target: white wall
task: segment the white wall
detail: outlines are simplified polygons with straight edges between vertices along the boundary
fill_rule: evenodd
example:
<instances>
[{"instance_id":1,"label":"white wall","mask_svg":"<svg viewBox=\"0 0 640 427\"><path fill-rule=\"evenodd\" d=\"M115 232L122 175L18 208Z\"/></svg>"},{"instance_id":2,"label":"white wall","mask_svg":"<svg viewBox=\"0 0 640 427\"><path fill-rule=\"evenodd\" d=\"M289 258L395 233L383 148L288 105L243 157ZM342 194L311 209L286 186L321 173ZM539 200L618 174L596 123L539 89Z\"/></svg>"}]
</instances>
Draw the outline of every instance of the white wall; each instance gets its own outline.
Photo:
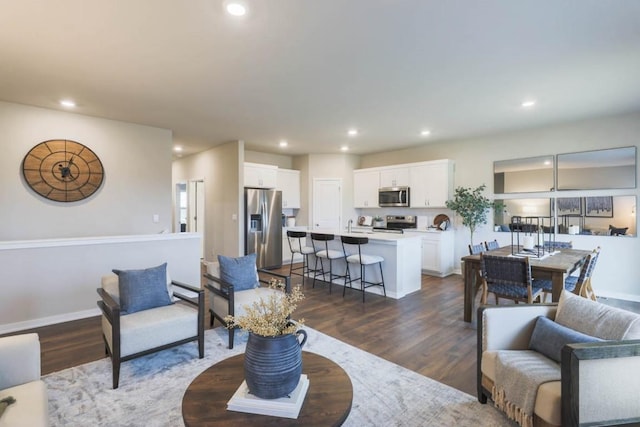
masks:
<instances>
[{"instance_id":1,"label":"white wall","mask_svg":"<svg viewBox=\"0 0 640 427\"><path fill-rule=\"evenodd\" d=\"M342 212L343 226L346 226L346 221L350 218L356 218L357 214L353 206L353 170L358 168L360 163L360 156L341 154L311 154L313 155L298 156L293 159L293 168L301 171L301 207L296 218L297 225L311 225L313 212L312 206L313 200L313 180L320 178L329 178L340 179L342 183Z\"/></svg>"},{"instance_id":2,"label":"white wall","mask_svg":"<svg viewBox=\"0 0 640 427\"><path fill-rule=\"evenodd\" d=\"M0 138L3 150L0 160L0 241L69 237L155 233L171 229L171 177L172 133L168 130L22 105L0 102ZM24 181L21 170L22 161L29 150L40 142L52 139L70 139L86 145L98 155L103 164L105 175L102 187L88 199L70 203L53 202L43 198L31 190ZM153 223L153 214L159 215L159 223Z\"/></svg>"},{"instance_id":3,"label":"white wall","mask_svg":"<svg viewBox=\"0 0 640 427\"><path fill-rule=\"evenodd\" d=\"M204 238L205 248L204 259L210 261L215 261L219 254L229 256L238 256L244 253L242 221L243 215L243 196L244 178L242 165L244 161L244 143L240 140L215 147L206 151L173 162L173 189L177 183L200 179L204 179L205 199L205 234Z\"/></svg>"},{"instance_id":4,"label":"white wall","mask_svg":"<svg viewBox=\"0 0 640 427\"><path fill-rule=\"evenodd\" d=\"M284 169L293 169L292 164L292 156L258 152L256 151L245 150L244 155L244 161L246 162L262 164L274 165Z\"/></svg>"},{"instance_id":5,"label":"white wall","mask_svg":"<svg viewBox=\"0 0 640 427\"><path fill-rule=\"evenodd\" d=\"M362 156L361 163L362 168L447 158L455 160L455 186L474 187L484 183L488 185L487 195L492 199L493 161L599 149L630 146L640 147L640 112L547 127L453 141L429 143L408 149ZM640 275L640 264L636 261L640 248L640 238L595 236L570 236L575 248L592 249L599 245L602 249L598 266L594 272L593 283L597 294L628 299L640 300L640 287L637 282ZM497 239L505 245L510 241L510 233L494 233L491 218L489 224L479 229L474 236L474 242ZM456 261L466 254L469 241L469 231L458 224L456 228ZM631 195L640 196L640 191L636 188L629 190L603 190L587 192L590 195ZM583 196L585 192L568 192L538 193L530 197L549 197L555 195L566 197ZM441 210L451 216L451 211Z\"/></svg>"},{"instance_id":6,"label":"white wall","mask_svg":"<svg viewBox=\"0 0 640 427\"><path fill-rule=\"evenodd\" d=\"M151 267L167 262L167 271L172 279L200 287L200 236L190 233L174 234L156 234L152 235L72 239L54 239L24 242L0 242L0 261L4 282L0 307L0 334L98 315L96 288L100 287L101 277L111 273L111 269L139 269Z\"/></svg>"}]
</instances>

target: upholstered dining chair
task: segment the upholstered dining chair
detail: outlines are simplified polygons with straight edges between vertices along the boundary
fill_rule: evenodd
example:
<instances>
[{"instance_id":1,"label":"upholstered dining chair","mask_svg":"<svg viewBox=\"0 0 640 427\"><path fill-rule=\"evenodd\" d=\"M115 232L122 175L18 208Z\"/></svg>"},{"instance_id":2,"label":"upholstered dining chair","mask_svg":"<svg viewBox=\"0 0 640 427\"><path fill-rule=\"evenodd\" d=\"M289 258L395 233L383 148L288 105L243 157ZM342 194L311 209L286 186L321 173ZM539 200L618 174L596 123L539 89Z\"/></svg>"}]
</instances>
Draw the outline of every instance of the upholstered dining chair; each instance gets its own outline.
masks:
<instances>
[{"instance_id":1,"label":"upholstered dining chair","mask_svg":"<svg viewBox=\"0 0 640 427\"><path fill-rule=\"evenodd\" d=\"M544 244L544 249L547 251L554 251L558 249L572 249L573 247L572 241L545 241Z\"/></svg>"},{"instance_id":2,"label":"upholstered dining chair","mask_svg":"<svg viewBox=\"0 0 640 427\"><path fill-rule=\"evenodd\" d=\"M250 306L261 299L267 300L272 295L281 293L283 291L265 286L269 284L272 278L283 283L285 292L291 292L290 276L278 274L268 270L256 268L256 254L251 254L246 256L234 258L232 257L218 256L218 263L209 263L204 277L207 281L205 287L209 292L210 327L213 327L215 318L227 328L228 324L225 319L228 315L236 317L244 315L246 306ZM230 329L228 333L228 348L233 350L234 342L234 329Z\"/></svg>"},{"instance_id":3,"label":"upholstered dining chair","mask_svg":"<svg viewBox=\"0 0 640 427\"><path fill-rule=\"evenodd\" d=\"M530 304L540 297L542 291L542 287L532 279L530 266L528 257L499 256L482 253L481 257L482 283L483 291L481 303L486 305L488 293L493 293L496 298L496 304L502 298L514 300L516 303L521 301Z\"/></svg>"},{"instance_id":4,"label":"upholstered dining chair","mask_svg":"<svg viewBox=\"0 0 640 427\"><path fill-rule=\"evenodd\" d=\"M120 363L175 346L194 341L198 343L199 358L204 358L204 290L170 279L166 272L167 263L156 267L137 270L113 270L114 274L107 275L102 278L101 287L96 290L102 299L96 302L102 313L102 331L106 351L112 361L113 389L119 388Z\"/></svg>"},{"instance_id":5,"label":"upholstered dining chair","mask_svg":"<svg viewBox=\"0 0 640 427\"><path fill-rule=\"evenodd\" d=\"M474 255L482 253L486 251L486 248L483 244L471 245L472 244L468 245L469 253L470 255Z\"/></svg>"},{"instance_id":6,"label":"upholstered dining chair","mask_svg":"<svg viewBox=\"0 0 640 427\"><path fill-rule=\"evenodd\" d=\"M486 240L484 243L485 248L487 251L499 249L500 246L497 240L487 242Z\"/></svg>"}]
</instances>

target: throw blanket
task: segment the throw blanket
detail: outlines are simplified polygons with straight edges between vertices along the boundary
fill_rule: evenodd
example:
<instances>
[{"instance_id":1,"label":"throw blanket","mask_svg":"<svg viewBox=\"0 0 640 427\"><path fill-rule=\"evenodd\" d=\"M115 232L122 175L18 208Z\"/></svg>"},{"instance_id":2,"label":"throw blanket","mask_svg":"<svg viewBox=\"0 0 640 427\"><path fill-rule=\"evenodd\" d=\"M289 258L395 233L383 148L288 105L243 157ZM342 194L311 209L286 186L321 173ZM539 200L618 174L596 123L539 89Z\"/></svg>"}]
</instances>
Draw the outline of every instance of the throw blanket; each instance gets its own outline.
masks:
<instances>
[{"instance_id":1,"label":"throw blanket","mask_svg":"<svg viewBox=\"0 0 640 427\"><path fill-rule=\"evenodd\" d=\"M492 396L496 407L504 412L508 417L524 427L533 427L533 413L538 386L546 382L561 380L560 368L557 363L534 351L528 350L504 350L497 352L496 365L496 378L492 392Z\"/></svg>"}]
</instances>

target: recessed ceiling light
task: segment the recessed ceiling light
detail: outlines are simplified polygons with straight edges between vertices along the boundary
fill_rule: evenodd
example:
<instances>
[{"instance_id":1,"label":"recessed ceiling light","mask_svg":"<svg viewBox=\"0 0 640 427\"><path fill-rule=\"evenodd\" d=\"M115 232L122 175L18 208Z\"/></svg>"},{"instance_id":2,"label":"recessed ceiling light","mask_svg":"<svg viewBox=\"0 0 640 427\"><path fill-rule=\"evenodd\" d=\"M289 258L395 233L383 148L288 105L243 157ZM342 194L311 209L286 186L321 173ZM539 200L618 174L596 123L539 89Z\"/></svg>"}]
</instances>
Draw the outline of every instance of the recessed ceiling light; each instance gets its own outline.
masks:
<instances>
[{"instance_id":1,"label":"recessed ceiling light","mask_svg":"<svg viewBox=\"0 0 640 427\"><path fill-rule=\"evenodd\" d=\"M229 2L231 3L227 3L225 7L227 12L228 13L233 16L243 16L247 13L247 9L245 5L243 3L237 2Z\"/></svg>"},{"instance_id":2,"label":"recessed ceiling light","mask_svg":"<svg viewBox=\"0 0 640 427\"><path fill-rule=\"evenodd\" d=\"M67 100L61 100L59 104L65 107L72 108L76 106L76 104L74 101L66 99Z\"/></svg>"},{"instance_id":3,"label":"recessed ceiling light","mask_svg":"<svg viewBox=\"0 0 640 427\"><path fill-rule=\"evenodd\" d=\"M183 147L181 146L174 146L174 148L173 148L175 152L181 152L183 151Z\"/></svg>"},{"instance_id":4,"label":"recessed ceiling light","mask_svg":"<svg viewBox=\"0 0 640 427\"><path fill-rule=\"evenodd\" d=\"M279 142L279 146L282 147L286 147L288 146L288 142L286 140L282 140Z\"/></svg>"},{"instance_id":5,"label":"recessed ceiling light","mask_svg":"<svg viewBox=\"0 0 640 427\"><path fill-rule=\"evenodd\" d=\"M422 130L420 134L422 135L420 136L429 136L431 132L428 130Z\"/></svg>"},{"instance_id":6,"label":"recessed ceiling light","mask_svg":"<svg viewBox=\"0 0 640 427\"><path fill-rule=\"evenodd\" d=\"M521 106L524 108L530 108L536 105L536 101L534 100L529 100L522 102Z\"/></svg>"},{"instance_id":7,"label":"recessed ceiling light","mask_svg":"<svg viewBox=\"0 0 640 427\"><path fill-rule=\"evenodd\" d=\"M348 131L348 135L350 136L354 136L358 135L358 130L356 129L349 129Z\"/></svg>"},{"instance_id":8,"label":"recessed ceiling light","mask_svg":"<svg viewBox=\"0 0 640 427\"><path fill-rule=\"evenodd\" d=\"M348 151L349 149L349 147L347 146L343 146L339 149L341 149L341 151Z\"/></svg>"}]
</instances>

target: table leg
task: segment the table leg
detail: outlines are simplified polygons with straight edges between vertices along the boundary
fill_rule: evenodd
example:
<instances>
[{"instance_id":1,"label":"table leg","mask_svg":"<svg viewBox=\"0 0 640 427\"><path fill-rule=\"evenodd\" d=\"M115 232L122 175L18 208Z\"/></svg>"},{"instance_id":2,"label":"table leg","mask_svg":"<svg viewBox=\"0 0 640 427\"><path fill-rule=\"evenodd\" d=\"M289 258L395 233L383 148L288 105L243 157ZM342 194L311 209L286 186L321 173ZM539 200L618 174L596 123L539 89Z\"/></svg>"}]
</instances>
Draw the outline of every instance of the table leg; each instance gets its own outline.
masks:
<instances>
[{"instance_id":1,"label":"table leg","mask_svg":"<svg viewBox=\"0 0 640 427\"><path fill-rule=\"evenodd\" d=\"M552 281L552 302L558 302L562 291L564 289L565 273L563 272L553 272L551 277Z\"/></svg>"},{"instance_id":2,"label":"table leg","mask_svg":"<svg viewBox=\"0 0 640 427\"><path fill-rule=\"evenodd\" d=\"M474 307L475 299L475 281L477 276L476 271L476 264L465 260L464 267L464 322L472 322L472 315Z\"/></svg>"}]
</instances>

